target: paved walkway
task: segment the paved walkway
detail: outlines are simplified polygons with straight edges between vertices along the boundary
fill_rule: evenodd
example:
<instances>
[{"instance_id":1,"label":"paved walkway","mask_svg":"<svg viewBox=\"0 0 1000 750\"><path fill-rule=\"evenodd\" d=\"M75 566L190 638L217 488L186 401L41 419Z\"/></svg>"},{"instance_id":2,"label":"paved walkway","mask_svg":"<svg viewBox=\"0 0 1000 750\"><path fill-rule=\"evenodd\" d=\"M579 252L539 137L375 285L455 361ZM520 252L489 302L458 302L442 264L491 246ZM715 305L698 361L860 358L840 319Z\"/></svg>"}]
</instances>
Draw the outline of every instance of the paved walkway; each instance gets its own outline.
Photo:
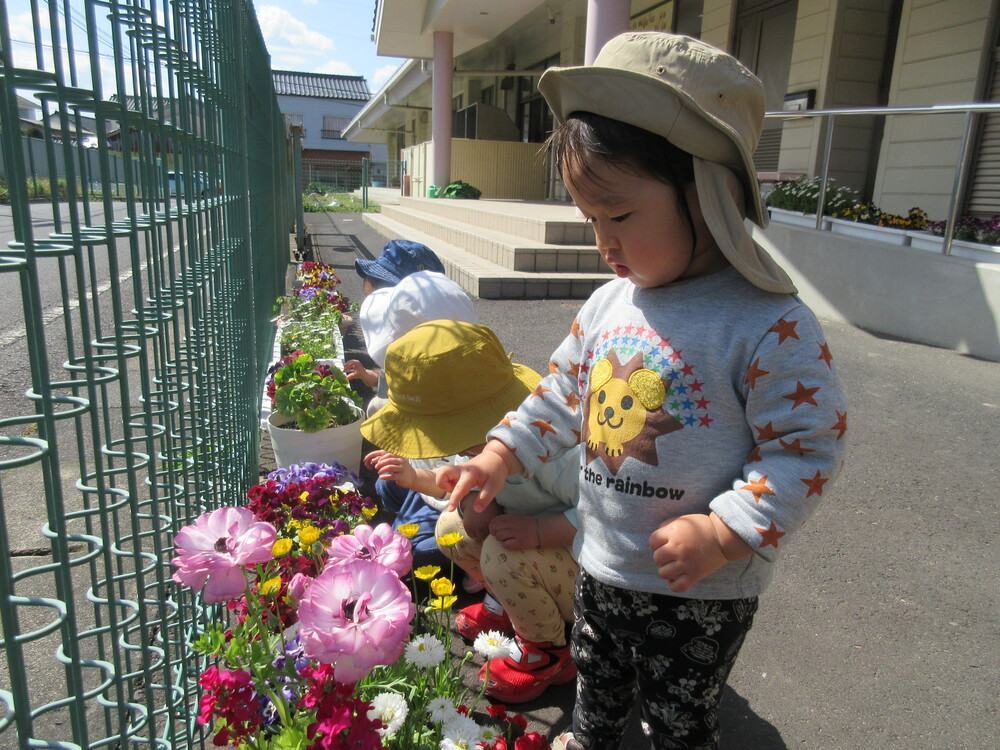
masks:
<instances>
[{"instance_id":1,"label":"paved walkway","mask_svg":"<svg viewBox=\"0 0 1000 750\"><path fill-rule=\"evenodd\" d=\"M943 350L882 338L841 323L824 321L826 333L850 398L850 450L845 469L823 505L790 546L735 667L721 707L724 750L771 750L777 748L877 748L884 750L994 748L1000 732L998 717L1000 570L997 541L1000 440L1000 366ZM492 326L516 360L546 372L548 357L568 329L579 303L571 301L474 301L482 323ZM307 219L317 258L340 268L345 294L360 302L362 286L352 268L355 257L377 257L386 239L369 229L357 214L309 214ZM572 685L553 689L521 709L540 733L551 734L568 726L572 703ZM366 357L356 325L344 338L349 356ZM626 750L646 748L635 726L622 746Z\"/></svg>"}]
</instances>

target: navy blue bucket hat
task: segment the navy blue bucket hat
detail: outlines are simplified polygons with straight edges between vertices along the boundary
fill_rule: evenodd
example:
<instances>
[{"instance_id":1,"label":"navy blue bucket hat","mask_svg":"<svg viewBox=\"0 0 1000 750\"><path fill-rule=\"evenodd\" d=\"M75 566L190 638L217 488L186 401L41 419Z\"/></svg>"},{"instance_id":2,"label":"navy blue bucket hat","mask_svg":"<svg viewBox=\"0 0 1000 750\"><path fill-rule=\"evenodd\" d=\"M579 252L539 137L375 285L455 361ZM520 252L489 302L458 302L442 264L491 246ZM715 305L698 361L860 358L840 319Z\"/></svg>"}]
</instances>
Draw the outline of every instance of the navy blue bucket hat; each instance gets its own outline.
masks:
<instances>
[{"instance_id":1,"label":"navy blue bucket hat","mask_svg":"<svg viewBox=\"0 0 1000 750\"><path fill-rule=\"evenodd\" d=\"M400 239L392 239L385 245L379 258L372 260L359 258L355 260L356 271L361 277L395 286L406 276L421 271L445 272L444 266L433 251L421 243Z\"/></svg>"}]
</instances>

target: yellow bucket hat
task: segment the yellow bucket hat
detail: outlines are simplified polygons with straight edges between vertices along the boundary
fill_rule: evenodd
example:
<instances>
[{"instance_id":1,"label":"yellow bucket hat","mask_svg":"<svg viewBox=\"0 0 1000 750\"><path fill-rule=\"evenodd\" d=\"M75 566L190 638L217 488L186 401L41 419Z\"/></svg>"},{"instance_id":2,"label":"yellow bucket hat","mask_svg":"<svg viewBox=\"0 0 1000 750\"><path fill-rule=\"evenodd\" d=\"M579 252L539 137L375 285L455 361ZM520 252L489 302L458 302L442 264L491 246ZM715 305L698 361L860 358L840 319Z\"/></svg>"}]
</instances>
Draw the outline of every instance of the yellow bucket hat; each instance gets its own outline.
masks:
<instances>
[{"instance_id":1,"label":"yellow bucket hat","mask_svg":"<svg viewBox=\"0 0 1000 750\"><path fill-rule=\"evenodd\" d=\"M362 435L375 446L405 458L428 458L457 454L485 441L487 432L499 422L507 412L517 408L539 383L542 377L528 366L512 363L493 330L485 326L450 320L435 320L416 326L387 347L383 374L388 386L388 403L360 425Z\"/></svg>"}]
</instances>

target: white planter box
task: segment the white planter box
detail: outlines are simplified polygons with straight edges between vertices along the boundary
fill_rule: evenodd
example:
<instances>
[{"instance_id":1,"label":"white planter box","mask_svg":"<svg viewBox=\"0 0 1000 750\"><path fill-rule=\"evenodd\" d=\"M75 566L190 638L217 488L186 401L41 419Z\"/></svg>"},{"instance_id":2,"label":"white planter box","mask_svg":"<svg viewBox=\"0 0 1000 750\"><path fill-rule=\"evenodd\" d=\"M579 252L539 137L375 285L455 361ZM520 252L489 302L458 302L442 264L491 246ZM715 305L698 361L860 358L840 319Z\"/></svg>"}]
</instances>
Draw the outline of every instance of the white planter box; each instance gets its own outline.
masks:
<instances>
[{"instance_id":1,"label":"white planter box","mask_svg":"<svg viewBox=\"0 0 1000 750\"><path fill-rule=\"evenodd\" d=\"M911 230L906 232L910 240L910 246L919 249L938 253L942 253L943 243L943 237L924 230Z\"/></svg>"},{"instance_id":2,"label":"white planter box","mask_svg":"<svg viewBox=\"0 0 1000 750\"><path fill-rule=\"evenodd\" d=\"M983 244L960 240L953 240L951 248L951 256L966 258L980 262L993 263L1000 263L1000 246Z\"/></svg>"},{"instance_id":3,"label":"white planter box","mask_svg":"<svg viewBox=\"0 0 1000 750\"><path fill-rule=\"evenodd\" d=\"M776 222L809 229L816 229L816 215L772 207L768 209L771 220ZM824 217L821 222L820 230L827 230L830 226L829 219Z\"/></svg>"},{"instance_id":4,"label":"white planter box","mask_svg":"<svg viewBox=\"0 0 1000 750\"><path fill-rule=\"evenodd\" d=\"M895 245L906 246L910 244L910 238L905 230L867 224L835 218L830 218L832 232L863 239Z\"/></svg>"},{"instance_id":5,"label":"white planter box","mask_svg":"<svg viewBox=\"0 0 1000 750\"><path fill-rule=\"evenodd\" d=\"M1000 246L977 243L961 240L953 240L950 255L954 257L959 257L987 263L1000 263ZM932 251L941 254L943 250L944 237L925 231L911 231L907 233L910 239L910 245L915 248Z\"/></svg>"}]
</instances>

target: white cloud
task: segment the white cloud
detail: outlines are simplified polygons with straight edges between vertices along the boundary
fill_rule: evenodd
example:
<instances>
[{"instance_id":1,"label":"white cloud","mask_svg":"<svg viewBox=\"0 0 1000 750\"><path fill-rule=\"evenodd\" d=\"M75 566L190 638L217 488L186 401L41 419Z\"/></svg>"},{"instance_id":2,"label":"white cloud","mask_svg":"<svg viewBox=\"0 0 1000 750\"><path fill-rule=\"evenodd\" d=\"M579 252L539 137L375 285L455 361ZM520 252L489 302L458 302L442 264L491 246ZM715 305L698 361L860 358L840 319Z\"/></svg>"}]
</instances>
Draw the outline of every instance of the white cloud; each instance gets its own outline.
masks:
<instances>
[{"instance_id":1,"label":"white cloud","mask_svg":"<svg viewBox=\"0 0 1000 750\"><path fill-rule=\"evenodd\" d=\"M371 90L376 91L384 85L399 68L399 64L392 64L381 66L375 70L372 80L369 82Z\"/></svg>"},{"instance_id":2,"label":"white cloud","mask_svg":"<svg viewBox=\"0 0 1000 750\"><path fill-rule=\"evenodd\" d=\"M359 74L348 63L341 61L331 60L318 67L314 72L327 74L350 75L354 76Z\"/></svg>"},{"instance_id":3,"label":"white cloud","mask_svg":"<svg viewBox=\"0 0 1000 750\"><path fill-rule=\"evenodd\" d=\"M270 49L270 43L280 41L293 45L303 53L331 51L335 48L334 42L328 37L318 32L311 30L307 24L299 20L286 10L276 6L266 5L260 7L257 12L258 21L265 41Z\"/></svg>"}]
</instances>

